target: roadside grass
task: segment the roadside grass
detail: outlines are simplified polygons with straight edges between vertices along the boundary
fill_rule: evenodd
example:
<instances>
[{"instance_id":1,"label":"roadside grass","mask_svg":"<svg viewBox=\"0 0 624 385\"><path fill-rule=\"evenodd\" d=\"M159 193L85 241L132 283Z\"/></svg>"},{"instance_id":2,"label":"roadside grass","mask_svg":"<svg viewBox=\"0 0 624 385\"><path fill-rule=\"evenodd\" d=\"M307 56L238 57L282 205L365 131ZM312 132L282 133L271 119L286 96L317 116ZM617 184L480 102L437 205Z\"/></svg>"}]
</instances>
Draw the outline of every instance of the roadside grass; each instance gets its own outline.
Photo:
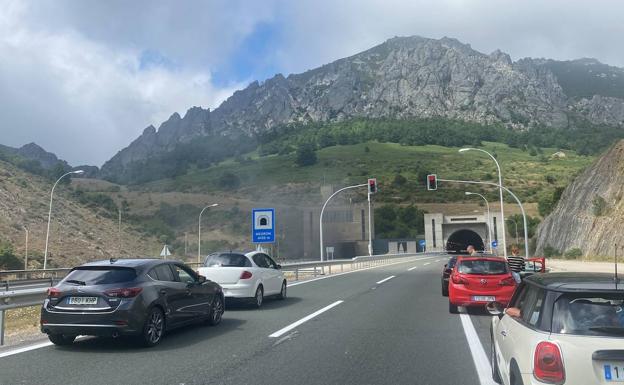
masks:
<instances>
[{"instance_id":1,"label":"roadside grass","mask_svg":"<svg viewBox=\"0 0 624 385\"><path fill-rule=\"evenodd\" d=\"M6 311L6 334L7 338L15 339L21 335L30 335L39 333L40 305L35 306L13 309Z\"/></svg>"},{"instance_id":2,"label":"roadside grass","mask_svg":"<svg viewBox=\"0 0 624 385\"><path fill-rule=\"evenodd\" d=\"M376 177L380 185L381 197L395 201L447 202L464 200L463 193L467 186L440 182L437 194L426 191L423 178L428 173L436 173L439 178L496 182L497 175L495 165L484 153L458 153L458 149L433 145L417 146L406 146L394 143L369 142L360 144L328 147L317 151L318 162L311 166L303 167L295 166L295 154L259 156L255 152L242 156L247 160L239 162L230 159L210 168L192 170L187 174L171 179L156 181L142 186L147 189L156 191L213 192L228 190L219 185L219 178L226 173L236 174L240 181L239 190L250 189L266 190L279 186L294 184L324 184L344 185L366 182L367 177ZM556 187L566 186L576 175L593 161L594 157L578 155L571 151L565 151L566 157L559 159L550 158L559 149L543 147L542 154L531 156L529 152L498 143L485 142L482 148L495 153L501 165L505 184L525 201L536 202L541 196L551 194ZM489 193L495 198L494 189L471 186L471 190ZM407 179L401 186L394 182L398 174Z\"/></svg>"}]
</instances>

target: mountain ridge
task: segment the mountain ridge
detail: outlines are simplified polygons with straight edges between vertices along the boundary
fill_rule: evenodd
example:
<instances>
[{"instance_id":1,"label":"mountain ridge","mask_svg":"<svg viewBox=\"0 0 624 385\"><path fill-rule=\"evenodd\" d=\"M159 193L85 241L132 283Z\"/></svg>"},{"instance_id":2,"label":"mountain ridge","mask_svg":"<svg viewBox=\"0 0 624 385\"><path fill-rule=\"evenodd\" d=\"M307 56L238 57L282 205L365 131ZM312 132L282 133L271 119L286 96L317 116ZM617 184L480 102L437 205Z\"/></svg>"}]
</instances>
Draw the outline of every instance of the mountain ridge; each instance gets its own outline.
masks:
<instances>
[{"instance_id":1,"label":"mountain ridge","mask_svg":"<svg viewBox=\"0 0 624 385\"><path fill-rule=\"evenodd\" d=\"M262 82L254 81L245 88L237 91L214 110L193 107L182 117L176 112L157 129L149 125L141 135L102 166L102 177L114 180L134 163L146 162L151 158L171 151L180 145L207 138L252 138L282 125L341 121L358 118L381 118L412 119L437 117L489 124L502 124L513 130L527 130L534 127L573 128L581 122L619 127L624 124L624 100L609 94L586 97L579 90L567 95L555 72L563 73L561 67L553 68L553 60L524 58L514 62L508 54L497 49L489 55L477 51L456 39L446 37L438 40L414 36L396 37L362 52L298 74L277 75ZM568 65L580 68L586 58ZM567 83L568 93L575 87Z\"/></svg>"}]
</instances>

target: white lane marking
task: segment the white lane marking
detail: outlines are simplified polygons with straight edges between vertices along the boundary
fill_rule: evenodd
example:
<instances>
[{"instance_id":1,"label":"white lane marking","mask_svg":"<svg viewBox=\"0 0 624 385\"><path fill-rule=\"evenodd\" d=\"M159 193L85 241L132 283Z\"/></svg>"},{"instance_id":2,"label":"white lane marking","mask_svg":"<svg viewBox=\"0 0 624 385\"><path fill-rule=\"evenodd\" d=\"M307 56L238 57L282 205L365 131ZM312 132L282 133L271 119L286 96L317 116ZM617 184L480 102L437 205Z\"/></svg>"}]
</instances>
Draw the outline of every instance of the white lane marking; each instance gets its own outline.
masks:
<instances>
[{"instance_id":1,"label":"white lane marking","mask_svg":"<svg viewBox=\"0 0 624 385\"><path fill-rule=\"evenodd\" d=\"M334 307L339 305L345 301L339 300L307 316L269 335L269 338L275 338L279 337L302 324L333 308Z\"/></svg>"},{"instance_id":2,"label":"white lane marking","mask_svg":"<svg viewBox=\"0 0 624 385\"><path fill-rule=\"evenodd\" d=\"M412 267L406 270L409 271L414 271L412 270L417 269L417 266L413 266L415 267Z\"/></svg>"},{"instance_id":3,"label":"white lane marking","mask_svg":"<svg viewBox=\"0 0 624 385\"><path fill-rule=\"evenodd\" d=\"M52 342L47 341L47 342L40 343L8 351L4 352L0 352L0 358L1 358L33 350L53 345Z\"/></svg>"},{"instance_id":4,"label":"white lane marking","mask_svg":"<svg viewBox=\"0 0 624 385\"><path fill-rule=\"evenodd\" d=\"M376 284L381 284L390 280L396 277L393 275L391 276L390 276L380 281L376 282Z\"/></svg>"},{"instance_id":5,"label":"white lane marking","mask_svg":"<svg viewBox=\"0 0 624 385\"><path fill-rule=\"evenodd\" d=\"M415 261L402 261L384 265L369 267L370 268L359 269L341 273L334 274L312 279L298 282L288 283L289 287L301 285L321 280L340 276L358 272L390 266L398 264L402 264L414 262ZM426 258L421 258L414 260L417 261L421 261L434 258L436 257L424 257Z\"/></svg>"},{"instance_id":6,"label":"white lane marking","mask_svg":"<svg viewBox=\"0 0 624 385\"><path fill-rule=\"evenodd\" d=\"M479 379L481 385L496 385L491 376L491 368L488 356L486 354L469 315L465 313L460 313L460 318L471 353Z\"/></svg>"},{"instance_id":7,"label":"white lane marking","mask_svg":"<svg viewBox=\"0 0 624 385\"><path fill-rule=\"evenodd\" d=\"M426 266L430 264L430 263L431 262L427 262L422 265Z\"/></svg>"}]
</instances>

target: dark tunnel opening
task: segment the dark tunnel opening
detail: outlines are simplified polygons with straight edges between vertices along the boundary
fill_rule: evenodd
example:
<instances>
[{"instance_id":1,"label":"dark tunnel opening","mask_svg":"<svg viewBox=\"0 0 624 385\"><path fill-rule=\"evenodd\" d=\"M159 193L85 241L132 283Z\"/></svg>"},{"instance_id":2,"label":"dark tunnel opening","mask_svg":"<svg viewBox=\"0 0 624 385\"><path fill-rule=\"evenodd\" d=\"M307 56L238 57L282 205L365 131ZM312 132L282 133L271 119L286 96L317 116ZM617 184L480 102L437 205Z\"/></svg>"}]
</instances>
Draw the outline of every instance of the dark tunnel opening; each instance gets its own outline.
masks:
<instances>
[{"instance_id":1,"label":"dark tunnel opening","mask_svg":"<svg viewBox=\"0 0 624 385\"><path fill-rule=\"evenodd\" d=\"M466 250L469 245L473 245L477 251L484 251L484 243L482 238L475 232L471 230L464 229L456 231L449 236L446 246L446 250L449 252L459 253L466 252Z\"/></svg>"}]
</instances>

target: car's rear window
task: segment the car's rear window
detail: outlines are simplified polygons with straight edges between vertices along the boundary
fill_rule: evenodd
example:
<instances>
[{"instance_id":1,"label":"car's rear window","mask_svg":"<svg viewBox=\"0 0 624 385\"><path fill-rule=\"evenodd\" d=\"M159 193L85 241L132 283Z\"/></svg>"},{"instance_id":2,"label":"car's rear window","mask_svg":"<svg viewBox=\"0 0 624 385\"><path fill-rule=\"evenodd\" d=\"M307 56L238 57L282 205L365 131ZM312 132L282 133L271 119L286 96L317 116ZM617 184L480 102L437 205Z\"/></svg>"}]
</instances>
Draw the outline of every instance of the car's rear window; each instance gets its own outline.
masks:
<instances>
[{"instance_id":1,"label":"car's rear window","mask_svg":"<svg viewBox=\"0 0 624 385\"><path fill-rule=\"evenodd\" d=\"M64 280L66 283L82 285L89 285L112 284L128 282L134 280L137 276L135 270L131 268L119 267L94 267L79 267L69 273Z\"/></svg>"},{"instance_id":2,"label":"car's rear window","mask_svg":"<svg viewBox=\"0 0 624 385\"><path fill-rule=\"evenodd\" d=\"M212 254L207 257L205 262L205 266L210 267L251 267L251 264L247 257L241 254L231 253L223 253L221 254Z\"/></svg>"},{"instance_id":3,"label":"car's rear window","mask_svg":"<svg viewBox=\"0 0 624 385\"><path fill-rule=\"evenodd\" d=\"M590 294L568 294L562 296L555 302L553 318L553 332L563 334L586 335L613 336L620 336L624 337L624 294L606 294L602 295Z\"/></svg>"},{"instance_id":4,"label":"car's rear window","mask_svg":"<svg viewBox=\"0 0 624 385\"><path fill-rule=\"evenodd\" d=\"M505 274L509 271L507 265L505 261L485 260L462 260L458 266L458 272L463 274L486 275L490 275Z\"/></svg>"}]
</instances>

